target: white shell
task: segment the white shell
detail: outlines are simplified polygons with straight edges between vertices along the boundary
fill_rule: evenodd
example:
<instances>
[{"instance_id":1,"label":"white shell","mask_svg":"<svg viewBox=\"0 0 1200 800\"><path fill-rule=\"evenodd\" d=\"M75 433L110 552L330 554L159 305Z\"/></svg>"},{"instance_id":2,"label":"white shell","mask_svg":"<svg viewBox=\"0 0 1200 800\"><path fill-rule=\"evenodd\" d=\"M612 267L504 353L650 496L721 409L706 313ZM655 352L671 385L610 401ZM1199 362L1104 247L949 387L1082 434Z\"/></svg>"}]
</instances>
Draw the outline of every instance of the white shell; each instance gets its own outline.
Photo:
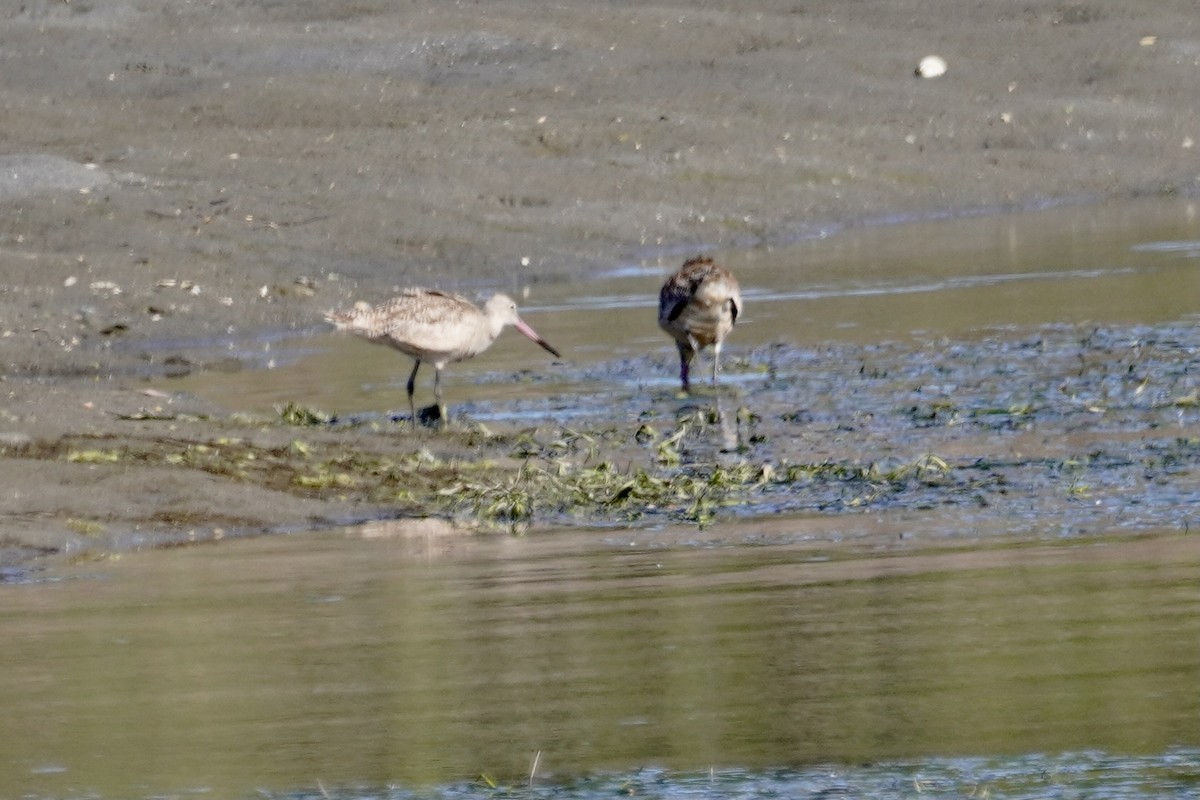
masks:
<instances>
[{"instance_id":1,"label":"white shell","mask_svg":"<svg viewBox=\"0 0 1200 800\"><path fill-rule=\"evenodd\" d=\"M936 78L946 73L947 69L947 65L944 59L935 55L929 55L922 59L915 71L916 76L924 78Z\"/></svg>"}]
</instances>

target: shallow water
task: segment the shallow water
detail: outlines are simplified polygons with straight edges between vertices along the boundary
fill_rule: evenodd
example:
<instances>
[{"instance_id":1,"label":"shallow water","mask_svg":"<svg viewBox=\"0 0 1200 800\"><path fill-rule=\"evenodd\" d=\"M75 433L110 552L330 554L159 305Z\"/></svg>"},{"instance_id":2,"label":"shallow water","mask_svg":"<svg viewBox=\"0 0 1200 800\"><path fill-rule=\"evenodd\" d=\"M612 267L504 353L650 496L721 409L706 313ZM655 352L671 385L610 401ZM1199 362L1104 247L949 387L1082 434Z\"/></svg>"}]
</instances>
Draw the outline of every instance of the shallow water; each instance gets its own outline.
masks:
<instances>
[{"instance_id":1,"label":"shallow water","mask_svg":"<svg viewBox=\"0 0 1200 800\"><path fill-rule=\"evenodd\" d=\"M848 549L813 542L810 519L779 520L758 546L719 544L734 530L560 531L524 538L459 536L430 523L381 524L361 530L258 539L133 555L56 574L41 585L1 586L0 766L5 796L57 797L248 796L254 793L350 796L459 796L480 774L503 786L525 786L535 756L537 782L573 797L599 797L631 781L652 796L795 796L792 792L911 797L914 780L931 790L963 795L970 784L989 785L992 797L1025 797L1056 786L1063 796L1184 797L1200 788L1200 733L1200 538L1175 534L967 549Z\"/></svg>"},{"instance_id":2,"label":"shallow water","mask_svg":"<svg viewBox=\"0 0 1200 800\"><path fill-rule=\"evenodd\" d=\"M746 308L726 348L724 380L736 386L753 386L762 373L737 362L757 348L776 343L804 351L825 345L951 340L1006 331L1015 336L1048 325L1090 323L1121 326L1196 319L1200 287L1200 203L1191 199L1149 199L1102 205L1071 205L1034 212L870 225L818 232L787 247L713 253L740 277ZM582 408L598 393L668 390L678 385L675 347L654 323L660 281L686 257L680 255L617 267L573 283L523 287L500 284L494 288L518 295L524 318L565 355L560 363L509 330L482 356L447 368L443 386L451 408L476 419L521 419L545 410L522 406L522 399L556 397L556 414L569 420L575 397ZM347 414L408 410L404 387L412 362L402 354L324 331L318 324L309 338L232 343L230 352L252 363L275 365L271 370L202 375L163 382L164 389L197 393L236 409L270 410L290 401ZM426 366L418 380L418 403L432 403L432 370Z\"/></svg>"}]
</instances>

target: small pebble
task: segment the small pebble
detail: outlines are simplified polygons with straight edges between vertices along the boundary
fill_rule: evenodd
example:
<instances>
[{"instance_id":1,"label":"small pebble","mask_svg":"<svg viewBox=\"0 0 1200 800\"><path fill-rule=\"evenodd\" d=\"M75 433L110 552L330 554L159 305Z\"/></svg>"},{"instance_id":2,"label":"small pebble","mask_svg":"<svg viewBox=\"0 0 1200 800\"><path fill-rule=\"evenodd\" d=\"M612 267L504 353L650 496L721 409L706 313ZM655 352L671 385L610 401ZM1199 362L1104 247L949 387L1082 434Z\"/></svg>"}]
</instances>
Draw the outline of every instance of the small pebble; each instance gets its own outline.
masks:
<instances>
[{"instance_id":1,"label":"small pebble","mask_svg":"<svg viewBox=\"0 0 1200 800\"><path fill-rule=\"evenodd\" d=\"M924 78L934 78L939 77L946 73L947 69L947 65L944 59L935 55L929 55L922 59L919 63L915 71L916 76Z\"/></svg>"}]
</instances>

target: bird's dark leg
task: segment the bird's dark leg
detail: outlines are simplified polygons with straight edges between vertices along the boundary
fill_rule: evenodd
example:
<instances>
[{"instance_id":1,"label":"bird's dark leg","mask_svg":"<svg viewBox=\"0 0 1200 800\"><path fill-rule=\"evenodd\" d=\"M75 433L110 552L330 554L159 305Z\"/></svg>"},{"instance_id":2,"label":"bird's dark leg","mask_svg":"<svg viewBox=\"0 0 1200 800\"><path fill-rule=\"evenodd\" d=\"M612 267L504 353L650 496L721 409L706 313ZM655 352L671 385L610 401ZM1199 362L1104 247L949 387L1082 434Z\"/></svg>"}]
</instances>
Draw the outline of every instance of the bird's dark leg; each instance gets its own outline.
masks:
<instances>
[{"instance_id":1,"label":"bird's dark leg","mask_svg":"<svg viewBox=\"0 0 1200 800\"><path fill-rule=\"evenodd\" d=\"M412 427L415 430L417 423L417 417L414 400L415 380L421 362L418 358L414 364L414 366L407 383L407 393L410 406L411 420Z\"/></svg>"},{"instance_id":2,"label":"bird's dark leg","mask_svg":"<svg viewBox=\"0 0 1200 800\"><path fill-rule=\"evenodd\" d=\"M677 343L680 359L680 375L683 392L690 392L690 363L695 353L694 349L687 344L681 342Z\"/></svg>"}]
</instances>

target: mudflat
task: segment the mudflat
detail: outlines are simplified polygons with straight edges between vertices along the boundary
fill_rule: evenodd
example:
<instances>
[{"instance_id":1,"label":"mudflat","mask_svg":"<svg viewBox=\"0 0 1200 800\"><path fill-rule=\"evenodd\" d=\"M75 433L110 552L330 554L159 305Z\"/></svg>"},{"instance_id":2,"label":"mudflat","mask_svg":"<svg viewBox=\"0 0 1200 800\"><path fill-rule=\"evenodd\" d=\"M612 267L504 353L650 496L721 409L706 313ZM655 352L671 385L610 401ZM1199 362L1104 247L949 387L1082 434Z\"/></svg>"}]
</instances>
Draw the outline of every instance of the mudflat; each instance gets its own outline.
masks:
<instances>
[{"instance_id":1,"label":"mudflat","mask_svg":"<svg viewBox=\"0 0 1200 800\"><path fill-rule=\"evenodd\" d=\"M321 324L322 310L413 283L467 291L579 279L594 269L635 262L674 262L701 249L785 242L822 227L1197 190L1200 100L1200 25L1192 2L1016 4L1003 0L630 3L251 2L27 0L0 12L0 295L3 401L0 405L0 564L26 564L35 555L89 552L373 517L396 500L337 483L339 452L434 448L438 457L511 454L517 435L506 431L494 444L474 432L409 441L358 428L311 427L305 435L190 399L147 394L147 378L241 366L212 347L214 339L306 330ZM252 476L242 458L304 456L327 447L326 484L307 473L287 484ZM930 53L946 59L946 74L926 79L913 73ZM238 463L214 463L208 454L235 440Z\"/></svg>"}]
</instances>

